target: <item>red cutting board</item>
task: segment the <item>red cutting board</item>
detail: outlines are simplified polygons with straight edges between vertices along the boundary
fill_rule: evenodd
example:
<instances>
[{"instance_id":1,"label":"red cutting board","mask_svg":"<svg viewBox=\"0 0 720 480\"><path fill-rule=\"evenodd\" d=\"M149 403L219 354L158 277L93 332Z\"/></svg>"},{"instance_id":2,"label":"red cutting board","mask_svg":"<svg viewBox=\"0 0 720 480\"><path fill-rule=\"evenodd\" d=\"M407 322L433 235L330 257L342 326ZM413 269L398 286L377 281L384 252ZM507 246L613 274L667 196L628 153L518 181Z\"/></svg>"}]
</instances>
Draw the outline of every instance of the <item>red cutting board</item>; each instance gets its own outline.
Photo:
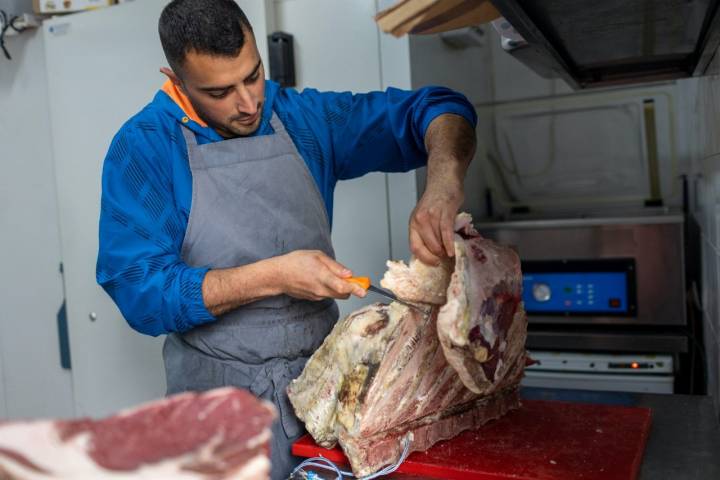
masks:
<instances>
[{"instance_id":1,"label":"red cutting board","mask_svg":"<svg viewBox=\"0 0 720 480\"><path fill-rule=\"evenodd\" d=\"M414 452L406 460L396 472L453 480L569 480L573 479L594 480L631 480L637 478L651 422L651 410L644 408L523 399L521 408L475 430L465 432L450 440L438 443L426 452ZM330 450L317 446L307 434L293 445L292 454L304 457L322 456L339 464L347 462L340 448Z\"/></svg>"}]
</instances>

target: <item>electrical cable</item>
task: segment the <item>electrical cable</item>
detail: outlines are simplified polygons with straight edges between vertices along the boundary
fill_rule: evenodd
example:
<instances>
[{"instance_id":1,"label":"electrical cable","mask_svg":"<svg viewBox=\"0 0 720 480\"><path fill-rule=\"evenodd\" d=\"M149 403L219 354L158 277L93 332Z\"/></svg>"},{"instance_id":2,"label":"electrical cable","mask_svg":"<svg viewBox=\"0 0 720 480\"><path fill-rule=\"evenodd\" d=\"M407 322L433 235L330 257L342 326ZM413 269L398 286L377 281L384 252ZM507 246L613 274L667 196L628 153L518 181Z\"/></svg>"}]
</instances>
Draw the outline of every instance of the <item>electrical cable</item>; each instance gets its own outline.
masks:
<instances>
[{"instance_id":1,"label":"electrical cable","mask_svg":"<svg viewBox=\"0 0 720 480\"><path fill-rule=\"evenodd\" d=\"M7 14L4 10L0 10L0 20L2 24L2 28L0 28L0 46L7 60L13 60L9 53L6 47L5 42L5 34L8 29L10 24Z\"/></svg>"},{"instance_id":2,"label":"electrical cable","mask_svg":"<svg viewBox=\"0 0 720 480\"><path fill-rule=\"evenodd\" d=\"M9 17L7 13L3 10L0 10L0 23L2 26L0 29L0 48L3 52L5 57L9 60L13 60L11 56L5 45L5 38L6 32L10 29L14 30L16 33L20 33L26 29L26 27L16 27L15 22L21 18L18 16Z\"/></svg>"},{"instance_id":3,"label":"electrical cable","mask_svg":"<svg viewBox=\"0 0 720 480\"><path fill-rule=\"evenodd\" d=\"M353 472L343 471L331 461L323 457L313 457L304 461L293 470L290 478L294 478L296 474L305 474L305 478L309 480L314 480L320 478L312 471L306 472L305 468L309 466L334 472L336 476L335 480L354 479ZM358 480L372 480L395 472L409 455L410 446L413 438L411 433L403 438L401 442L403 450L399 459L393 464L389 465L370 475L359 478Z\"/></svg>"}]
</instances>

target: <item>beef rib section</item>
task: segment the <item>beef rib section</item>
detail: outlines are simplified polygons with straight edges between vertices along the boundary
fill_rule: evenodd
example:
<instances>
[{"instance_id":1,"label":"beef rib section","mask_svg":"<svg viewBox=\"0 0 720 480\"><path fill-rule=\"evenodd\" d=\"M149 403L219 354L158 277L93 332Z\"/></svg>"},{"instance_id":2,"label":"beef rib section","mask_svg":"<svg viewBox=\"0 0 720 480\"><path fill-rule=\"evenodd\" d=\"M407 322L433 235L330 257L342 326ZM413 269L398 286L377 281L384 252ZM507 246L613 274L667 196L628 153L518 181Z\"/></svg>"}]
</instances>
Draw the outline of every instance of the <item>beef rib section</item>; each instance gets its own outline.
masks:
<instances>
[{"instance_id":1,"label":"beef rib section","mask_svg":"<svg viewBox=\"0 0 720 480\"><path fill-rule=\"evenodd\" d=\"M525 349L527 326L526 314L522 305L522 276L519 257L513 250L483 238L472 226L471 217L461 213L455 221L455 266L447 292L447 298L438 315L437 330L446 359L457 372L467 388L476 393L483 394L517 382L522 375L525 364Z\"/></svg>"},{"instance_id":2,"label":"beef rib section","mask_svg":"<svg viewBox=\"0 0 720 480\"><path fill-rule=\"evenodd\" d=\"M249 392L233 388L223 388L201 393L185 393L145 404L104 419L50 420L0 423L0 480L87 480L114 479L195 480L202 479L263 480L269 478L270 427L276 415L273 405L257 399Z\"/></svg>"},{"instance_id":3,"label":"beef rib section","mask_svg":"<svg viewBox=\"0 0 720 480\"><path fill-rule=\"evenodd\" d=\"M289 398L298 416L319 445L330 448L339 442L356 476L368 475L400 459L404 439L411 438L410 451L424 451L439 441L451 438L465 430L473 429L519 406L517 391L525 363L524 344L527 321L519 304L508 322L501 309L486 313L482 321L495 320L494 334L506 343L505 347L488 348L486 357L472 357L475 363L490 362L495 365L491 381L478 392L468 387L457 369L476 372L463 363L467 360L464 347L449 344L449 349L457 349L462 362L459 367L449 364L439 331L445 329L461 329L478 301L483 302L483 288L497 277L488 277L488 281L451 283L450 269L445 265L426 267L412 260L409 267L393 261L382 284L405 301L420 302L433 306L426 314L395 302L389 305L375 304L354 312L338 323L317 352L312 356L301 375L288 386ZM455 274L466 270L467 254L473 247L464 248L465 242L477 242L477 237L464 233L463 226L456 240ZM437 303L442 296L443 302L464 302L464 306L441 310ZM438 312L443 312L444 326L439 325ZM461 317L451 321L453 312ZM503 247L494 246L504 253Z\"/></svg>"}]
</instances>

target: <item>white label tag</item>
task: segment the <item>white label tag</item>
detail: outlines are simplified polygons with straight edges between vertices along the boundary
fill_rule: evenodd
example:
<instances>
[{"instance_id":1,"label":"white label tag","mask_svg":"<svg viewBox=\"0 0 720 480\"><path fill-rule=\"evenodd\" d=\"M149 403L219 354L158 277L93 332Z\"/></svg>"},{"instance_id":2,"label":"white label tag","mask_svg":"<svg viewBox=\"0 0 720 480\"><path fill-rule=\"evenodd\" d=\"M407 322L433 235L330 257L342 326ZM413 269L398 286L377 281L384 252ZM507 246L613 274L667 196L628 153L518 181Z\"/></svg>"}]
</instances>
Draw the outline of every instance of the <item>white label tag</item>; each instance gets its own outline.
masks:
<instances>
[{"instance_id":1,"label":"white label tag","mask_svg":"<svg viewBox=\"0 0 720 480\"><path fill-rule=\"evenodd\" d=\"M60 24L52 25L48 27L48 29L49 33L55 36L59 36L64 35L68 33L70 27L70 23L62 23Z\"/></svg>"}]
</instances>

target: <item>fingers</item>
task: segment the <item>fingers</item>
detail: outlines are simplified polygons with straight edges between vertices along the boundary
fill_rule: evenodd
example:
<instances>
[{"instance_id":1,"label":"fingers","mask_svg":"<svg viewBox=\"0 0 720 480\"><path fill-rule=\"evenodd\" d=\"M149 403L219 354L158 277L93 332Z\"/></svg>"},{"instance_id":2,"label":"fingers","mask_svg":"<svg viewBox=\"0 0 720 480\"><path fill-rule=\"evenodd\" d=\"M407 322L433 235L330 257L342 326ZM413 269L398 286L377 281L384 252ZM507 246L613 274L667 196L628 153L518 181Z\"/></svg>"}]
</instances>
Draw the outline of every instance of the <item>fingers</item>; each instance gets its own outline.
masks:
<instances>
[{"instance_id":1,"label":"fingers","mask_svg":"<svg viewBox=\"0 0 720 480\"><path fill-rule=\"evenodd\" d=\"M286 293L297 298L302 298L315 301L327 298L346 299L351 295L363 298L368 294L360 285L347 281L352 275L352 271L340 263L336 261L321 251L296 251L287 255L292 255L291 263L292 267L287 274L294 278L290 291Z\"/></svg>"},{"instance_id":2,"label":"fingers","mask_svg":"<svg viewBox=\"0 0 720 480\"><path fill-rule=\"evenodd\" d=\"M356 297L363 298L367 296L367 291L359 286L355 285L355 288L353 288L352 294L356 296Z\"/></svg>"},{"instance_id":3,"label":"fingers","mask_svg":"<svg viewBox=\"0 0 720 480\"><path fill-rule=\"evenodd\" d=\"M321 264L327 269L323 276L322 283L325 289L324 296L341 299L347 299L351 294L361 298L365 297L367 292L356 283L352 283L346 280L352 276L351 270L326 255L322 254L317 257Z\"/></svg>"},{"instance_id":4,"label":"fingers","mask_svg":"<svg viewBox=\"0 0 720 480\"><path fill-rule=\"evenodd\" d=\"M340 299L347 299L351 294L355 294L357 296L364 296L365 292L361 287L346 280L338 277L328 268L322 278L322 294L326 297L330 297Z\"/></svg>"},{"instance_id":5,"label":"fingers","mask_svg":"<svg viewBox=\"0 0 720 480\"><path fill-rule=\"evenodd\" d=\"M340 263L324 254L319 257L321 261L336 278L335 280L329 279L331 283L329 286L333 292L340 296L333 297L347 299L351 294L363 299L367 295L367 291L358 285L344 280L345 279L352 277L352 271ZM340 280L336 280L338 276Z\"/></svg>"},{"instance_id":6,"label":"fingers","mask_svg":"<svg viewBox=\"0 0 720 480\"><path fill-rule=\"evenodd\" d=\"M427 265L431 265L434 266L439 264L440 258L432 253L427 247L423 240L424 240L416 229L411 226L409 234L411 252L421 261Z\"/></svg>"},{"instance_id":7,"label":"fingers","mask_svg":"<svg viewBox=\"0 0 720 480\"><path fill-rule=\"evenodd\" d=\"M344 278L348 278L352 276L352 271L343 265L333 259L322 252L318 252L318 259L337 277Z\"/></svg>"},{"instance_id":8,"label":"fingers","mask_svg":"<svg viewBox=\"0 0 720 480\"><path fill-rule=\"evenodd\" d=\"M414 227L421 238L425 247L429 250L432 255L439 258L445 255L445 250L443 246L440 231L441 210L429 209L418 209L413 216L410 227Z\"/></svg>"},{"instance_id":9,"label":"fingers","mask_svg":"<svg viewBox=\"0 0 720 480\"><path fill-rule=\"evenodd\" d=\"M454 216L449 211L445 210L442 215L440 225L441 236L447 257L453 258L455 252L454 241Z\"/></svg>"}]
</instances>

